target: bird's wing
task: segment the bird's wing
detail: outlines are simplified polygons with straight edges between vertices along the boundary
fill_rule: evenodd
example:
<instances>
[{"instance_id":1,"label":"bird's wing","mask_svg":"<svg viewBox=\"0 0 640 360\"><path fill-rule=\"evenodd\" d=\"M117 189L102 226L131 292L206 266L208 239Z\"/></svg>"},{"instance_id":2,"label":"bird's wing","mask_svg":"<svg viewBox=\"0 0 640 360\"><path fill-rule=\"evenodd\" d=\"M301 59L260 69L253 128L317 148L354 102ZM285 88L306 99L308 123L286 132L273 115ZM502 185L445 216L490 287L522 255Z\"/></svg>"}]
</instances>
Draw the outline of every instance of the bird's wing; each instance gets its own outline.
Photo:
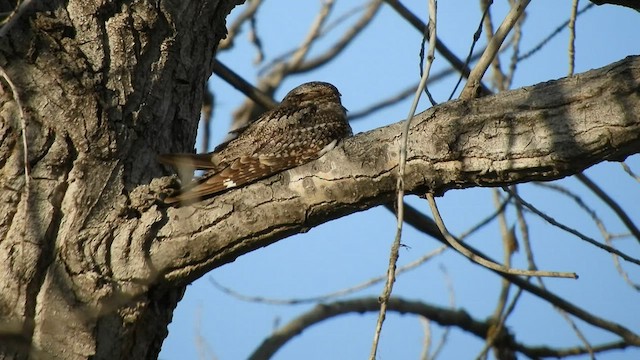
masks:
<instances>
[{"instance_id":1,"label":"bird's wing","mask_svg":"<svg viewBox=\"0 0 640 360\"><path fill-rule=\"evenodd\" d=\"M239 187L264 178L306 162L312 157L312 153L317 155L317 151L313 151L308 154L293 154L289 156L283 156L280 154L267 154L242 156L233 161L220 171L210 171L195 181L181 189L177 194L165 199L165 202L171 204L181 202L187 203L192 201L196 201L208 196L225 191L232 188Z\"/></svg>"}]
</instances>

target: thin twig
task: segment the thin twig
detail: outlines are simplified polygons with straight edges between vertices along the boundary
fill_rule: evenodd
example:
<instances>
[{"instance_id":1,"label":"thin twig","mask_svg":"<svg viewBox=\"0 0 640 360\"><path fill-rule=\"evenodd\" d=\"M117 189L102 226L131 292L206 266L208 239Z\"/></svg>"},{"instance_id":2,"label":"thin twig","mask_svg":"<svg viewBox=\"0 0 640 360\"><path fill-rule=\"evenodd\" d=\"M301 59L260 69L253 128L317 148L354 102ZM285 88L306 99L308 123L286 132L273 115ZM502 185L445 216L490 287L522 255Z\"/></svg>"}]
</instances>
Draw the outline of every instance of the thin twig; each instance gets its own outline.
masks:
<instances>
[{"instance_id":1,"label":"thin twig","mask_svg":"<svg viewBox=\"0 0 640 360\"><path fill-rule=\"evenodd\" d=\"M595 211L586 205L580 197L569 190L557 184L541 183L533 183L536 185L556 191L570 198L582 209L590 216L600 231L606 244L612 247L614 246L612 240L620 236L609 232L606 228L604 222L600 219ZM632 281L627 272L623 269L618 256L612 255L614 266L627 284L639 292L640 288L640 285ZM630 233L622 235L625 237L632 237Z\"/></svg>"},{"instance_id":2,"label":"thin twig","mask_svg":"<svg viewBox=\"0 0 640 360\"><path fill-rule=\"evenodd\" d=\"M505 88L505 80L506 76L502 70L501 65L500 56L495 56L491 64L492 72L492 83L494 88L504 92ZM490 41L494 33L494 29L492 19L491 7L493 3L493 0L480 0L481 9L485 15L483 17L483 22L485 29L485 33L488 41ZM514 4L510 2L511 6Z\"/></svg>"},{"instance_id":3,"label":"thin twig","mask_svg":"<svg viewBox=\"0 0 640 360\"><path fill-rule=\"evenodd\" d=\"M272 62L270 66L259 72L261 75L267 68L270 69L269 73L262 78L268 79L271 88L275 89L283 80L288 75L298 72L304 72L309 70L302 70L303 64L310 51L312 46L323 34L322 29L332 11L334 4L334 0L327 0L322 2L322 6L309 28L305 37L300 45L296 49L291 52L287 61ZM328 57L326 61L331 60L334 56Z\"/></svg>"},{"instance_id":4,"label":"thin twig","mask_svg":"<svg viewBox=\"0 0 640 360\"><path fill-rule=\"evenodd\" d=\"M571 199L582 209L589 214L601 231L606 241L610 236L604 225L595 212L584 203L581 198L567 189L556 184L544 183L535 183L533 184L551 189L569 197ZM588 353L592 355L594 352L593 347L589 342L577 325L568 312L555 305L554 308L563 318L567 322L578 338L584 345ZM524 215L522 209L522 205L517 198L516 201L516 207L520 217L524 220ZM532 252L531 251L528 240L528 230L527 228L526 235L525 248L528 254ZM535 270L536 266L533 260L533 255L531 254L530 267ZM546 288L542 278L537 278L541 288ZM614 254L614 262L618 265L618 259ZM517 187L512 185L511 189L517 192Z\"/></svg>"},{"instance_id":5,"label":"thin twig","mask_svg":"<svg viewBox=\"0 0 640 360\"><path fill-rule=\"evenodd\" d=\"M456 305L455 293L452 279L445 266L441 264L439 268L443 275L443 279L447 290L449 306L451 309L455 309ZM452 328L448 326L443 329L443 332L437 345L431 357L431 360L435 360L439 355L442 351L448 340L449 335Z\"/></svg>"},{"instance_id":6,"label":"thin twig","mask_svg":"<svg viewBox=\"0 0 640 360\"><path fill-rule=\"evenodd\" d=\"M263 45L257 30L257 20L255 14L249 18L250 31L248 36L249 38L249 42L255 46L257 53L254 59L254 64L258 64L262 62L265 56L264 53Z\"/></svg>"},{"instance_id":7,"label":"thin twig","mask_svg":"<svg viewBox=\"0 0 640 360\"><path fill-rule=\"evenodd\" d=\"M465 63L467 67L471 62L470 58L475 46L478 42L482 33L482 28L484 20L489 14L489 7L484 9L481 19L475 32L473 36L471 45ZM457 91L458 88L462 81L463 77L461 75L457 81L450 93L448 100L452 100ZM488 88L485 92L485 95L492 93ZM487 51L485 47L483 54Z\"/></svg>"},{"instance_id":8,"label":"thin twig","mask_svg":"<svg viewBox=\"0 0 640 360\"><path fill-rule=\"evenodd\" d=\"M640 229L637 228L633 221L619 204L604 191L596 184L584 174L582 173L576 175L576 178L581 182L588 188L609 207L618 217L636 239L640 243Z\"/></svg>"},{"instance_id":9,"label":"thin twig","mask_svg":"<svg viewBox=\"0 0 640 360\"><path fill-rule=\"evenodd\" d=\"M432 334L430 326L430 320L425 317L419 316L419 320L422 326L424 336L423 337L422 346L420 355L419 360L428 360L430 351L431 345Z\"/></svg>"},{"instance_id":10,"label":"thin twig","mask_svg":"<svg viewBox=\"0 0 640 360\"><path fill-rule=\"evenodd\" d=\"M347 20L351 17L363 11L372 5L369 3L363 3L363 4L356 6L339 16L334 20L326 25L322 30L321 35L322 36L331 32L335 28L339 26L339 25Z\"/></svg>"},{"instance_id":11,"label":"thin twig","mask_svg":"<svg viewBox=\"0 0 640 360\"><path fill-rule=\"evenodd\" d=\"M555 308L565 320L569 325L576 335L580 341L584 344L584 348L589 355L591 360L595 360L595 352L592 346L589 341L577 325L575 321L571 318L569 314L562 310L557 308Z\"/></svg>"},{"instance_id":12,"label":"thin twig","mask_svg":"<svg viewBox=\"0 0 640 360\"><path fill-rule=\"evenodd\" d=\"M524 214L522 203L516 198L514 202L515 211L523 247L527 261L529 270L537 270L537 267L531 247L529 227ZM515 185L511 187L512 192L518 194L518 187L519 186ZM506 193L509 198L513 197L511 193Z\"/></svg>"},{"instance_id":13,"label":"thin twig","mask_svg":"<svg viewBox=\"0 0 640 360\"><path fill-rule=\"evenodd\" d=\"M467 83L464 88L460 97L462 99L468 99L475 98L479 92L482 77L499 51L502 44L506 37L520 17L531 0L520 0L517 4L513 6L494 35L489 42L485 51L469 75Z\"/></svg>"},{"instance_id":14,"label":"thin twig","mask_svg":"<svg viewBox=\"0 0 640 360\"><path fill-rule=\"evenodd\" d=\"M385 280L388 277L385 275L380 275L356 285L330 293L305 298L285 299L268 298L260 296L254 296L242 294L217 282L213 277L209 277L210 283L221 291L233 297L243 301L276 305L296 305L310 303L317 303L352 294L370 287ZM448 247L444 245L397 269L396 276L416 268L442 253Z\"/></svg>"},{"instance_id":15,"label":"thin twig","mask_svg":"<svg viewBox=\"0 0 640 360\"><path fill-rule=\"evenodd\" d=\"M315 19L306 37L300 47L295 51L287 65L291 69L298 69L310 50L311 46L320 35L323 25L328 18L334 5L334 0L326 0L322 2L322 6Z\"/></svg>"},{"instance_id":16,"label":"thin twig","mask_svg":"<svg viewBox=\"0 0 640 360\"><path fill-rule=\"evenodd\" d=\"M495 219L498 215L502 213L511 200L511 196L509 194L506 199L502 200L502 202L499 207L497 207L495 211L491 214L487 216L481 221L472 227L461 234L457 237L459 241L461 241L477 231Z\"/></svg>"},{"instance_id":17,"label":"thin twig","mask_svg":"<svg viewBox=\"0 0 640 360\"><path fill-rule=\"evenodd\" d=\"M446 240L453 248L469 259L487 268L500 272L512 275L535 276L549 277L572 278L577 279L577 275L575 273L563 272L541 271L533 271L508 268L486 259L475 254L462 244L455 239L448 231L441 217L434 198L433 194L427 192L426 196L431 208L435 221Z\"/></svg>"},{"instance_id":18,"label":"thin twig","mask_svg":"<svg viewBox=\"0 0 640 360\"><path fill-rule=\"evenodd\" d=\"M489 349L494 345L495 341L499 335L503 332L507 318L513 311L522 293L522 289L518 288L515 295L512 300L501 315L499 316L497 321L493 324L487 337L483 348L476 358L476 360L482 359L486 359ZM496 358L500 358L497 355Z\"/></svg>"},{"instance_id":19,"label":"thin twig","mask_svg":"<svg viewBox=\"0 0 640 360\"><path fill-rule=\"evenodd\" d=\"M611 237L611 235L605 226L603 220L599 217L594 209L588 206L582 198L567 188L558 184L554 183L542 182L533 182L532 184L543 188L551 190L569 198L592 219L601 232L604 238Z\"/></svg>"},{"instance_id":20,"label":"thin twig","mask_svg":"<svg viewBox=\"0 0 640 360\"><path fill-rule=\"evenodd\" d=\"M575 47L576 29L575 27L576 23L579 0L573 0L572 5L571 14L568 27L569 27L569 42L568 51L569 65L568 76L573 76L575 69Z\"/></svg>"},{"instance_id":21,"label":"thin twig","mask_svg":"<svg viewBox=\"0 0 640 360\"><path fill-rule=\"evenodd\" d=\"M498 335L504 327L504 322L506 321L505 310L511 286L510 282L502 278L502 282L501 290L496 307L492 316L497 321L493 325L493 329L485 340L483 348L476 359L486 359L489 350L493 345ZM503 241L503 261L506 267L511 267L511 259L513 254L517 248L514 231L508 226L504 209L498 215L501 236ZM493 189L494 207L499 208L501 204L500 194L498 189Z\"/></svg>"},{"instance_id":22,"label":"thin twig","mask_svg":"<svg viewBox=\"0 0 640 360\"><path fill-rule=\"evenodd\" d=\"M545 214L541 211L531 204L527 202L518 195L512 192L506 188L502 188L506 191L510 193L520 201L525 207L539 216L549 223L565 231L570 233L587 242L601 249L611 253L617 255L630 262L640 265L640 260L636 259L625 254L621 252L616 249L606 245L600 243L594 239L585 235L578 231L565 225L560 223L548 215Z\"/></svg>"},{"instance_id":23,"label":"thin twig","mask_svg":"<svg viewBox=\"0 0 640 360\"><path fill-rule=\"evenodd\" d=\"M524 60L530 57L539 51L551 40L556 36L562 32L569 24L569 20L566 20L553 31L546 37L530 50L526 52L522 55L518 57L518 61ZM596 4L592 3L590 3L586 5L576 13L578 17L588 10L592 8Z\"/></svg>"},{"instance_id":24,"label":"thin twig","mask_svg":"<svg viewBox=\"0 0 640 360\"><path fill-rule=\"evenodd\" d=\"M614 200L604 191L584 174L579 174L575 176L599 198L611 208L630 231L632 236L638 241L640 241L640 232L633 222L619 204ZM637 291L640 290L640 285L634 282L623 268L617 255L612 254L614 265L616 269L626 283ZM602 221L597 216L594 211L589 212L600 230L607 245L613 247L612 238L613 238L612 234L607 231Z\"/></svg>"},{"instance_id":25,"label":"thin twig","mask_svg":"<svg viewBox=\"0 0 640 360\"><path fill-rule=\"evenodd\" d=\"M402 90L396 94L389 97L380 101L370 105L362 110L350 111L348 115L348 119L350 122L352 121L361 119L374 113L375 112L398 103L404 100L415 93L418 83L415 83ZM447 70L454 71L449 69Z\"/></svg>"},{"instance_id":26,"label":"thin twig","mask_svg":"<svg viewBox=\"0 0 640 360\"><path fill-rule=\"evenodd\" d=\"M361 110L350 111L348 115L348 120L351 121L358 120L375 112L404 100L415 93L415 89L417 88L419 83L415 83L398 92L398 93L371 105ZM455 68L449 67L429 75L429 84L433 85L436 82L455 73L456 72ZM469 60L472 62L479 58L484 50L484 49L473 54Z\"/></svg>"},{"instance_id":27,"label":"thin twig","mask_svg":"<svg viewBox=\"0 0 640 360\"><path fill-rule=\"evenodd\" d=\"M324 25L333 6L334 0L324 2L319 14L311 25L303 42L289 56L289 61L282 60L272 64L259 72L260 76L257 87L271 96L288 75L305 72L325 64L332 60L349 45L356 36L362 33L363 29L370 24L373 17L381 6L381 0L374 0L367 6L367 10L357 22L349 29L343 35L333 46L323 53L311 59L307 59L311 48L316 41L325 34ZM234 114L234 118L231 129L243 128L267 108L262 108L246 100L241 107ZM262 74L268 70L268 74Z\"/></svg>"},{"instance_id":28,"label":"thin twig","mask_svg":"<svg viewBox=\"0 0 640 360\"><path fill-rule=\"evenodd\" d=\"M194 327L194 336L195 346L198 351L199 359L206 359L217 360L218 358L215 354L213 350L207 340L206 336L203 335L202 327L203 313L203 308L201 303L196 308L195 320Z\"/></svg>"},{"instance_id":29,"label":"thin twig","mask_svg":"<svg viewBox=\"0 0 640 360\"><path fill-rule=\"evenodd\" d=\"M633 178L638 182L640 182L640 176L639 176L633 172L631 168L624 162L622 162L620 163L623 169L627 174Z\"/></svg>"},{"instance_id":30,"label":"thin twig","mask_svg":"<svg viewBox=\"0 0 640 360\"><path fill-rule=\"evenodd\" d=\"M634 282L629 275L623 268L620 262L618 256L612 255L615 268L626 283L630 286L637 291L640 291L640 284ZM613 246L612 241L613 237L610 233L609 236L605 237L605 241L609 246Z\"/></svg>"},{"instance_id":31,"label":"thin twig","mask_svg":"<svg viewBox=\"0 0 640 360\"><path fill-rule=\"evenodd\" d=\"M339 40L332 46L330 50L323 55L318 55L323 58L327 59L334 57L348 45L352 39L359 34L370 22L381 5L380 0L376 0L376 3L372 3L364 4L353 9L342 15L335 20L323 27L315 39L317 40L328 34L341 23L353 15L366 9L366 11L349 30L345 32ZM277 56L258 70L258 74L262 74L270 69L276 67L276 65L283 62L298 50L296 49L290 49ZM316 60L309 60L314 62Z\"/></svg>"},{"instance_id":32,"label":"thin twig","mask_svg":"<svg viewBox=\"0 0 640 360\"><path fill-rule=\"evenodd\" d=\"M380 297L380 310L377 322L370 354L370 360L375 360L382 327L386 314L387 305L390 298L395 280L396 265L399 255L399 250L404 219L404 175L406 163L408 138L410 123L414 115L423 90L426 85L434 58L436 38L436 17L437 7L436 0L429 0L429 46L427 60L425 66L425 70L421 78L420 84L416 90L415 96L404 125L399 152L397 184L397 226L396 235L391 248L386 284Z\"/></svg>"},{"instance_id":33,"label":"thin twig","mask_svg":"<svg viewBox=\"0 0 640 360\"><path fill-rule=\"evenodd\" d=\"M430 19L429 25L426 30L427 32L424 33L421 43L419 54L419 59L420 59L418 68L421 80L424 76L424 72L425 70L429 71L435 57L435 35L431 34L433 24ZM432 106L436 106L438 104L428 89L428 85L425 83L423 91L427 96ZM432 63L425 65L425 45L428 39L434 39L429 41L429 47L427 57L427 61Z\"/></svg>"},{"instance_id":34,"label":"thin twig","mask_svg":"<svg viewBox=\"0 0 640 360\"><path fill-rule=\"evenodd\" d=\"M506 76L504 80L504 89L510 89L513 82L513 77L514 77L516 68L519 61L518 58L519 55L522 36L522 30L525 16L521 16L514 27L513 32L513 36L510 43L510 47L512 48L512 53L509 64ZM509 0L510 5L513 6L516 0Z\"/></svg>"},{"instance_id":35,"label":"thin twig","mask_svg":"<svg viewBox=\"0 0 640 360\"><path fill-rule=\"evenodd\" d=\"M244 8L243 12L236 18L232 24L228 26L227 35L225 39L222 39L218 45L217 50L219 52L231 48L243 24L247 21L251 21L252 17L253 19L259 8L262 4L262 0L252 0L247 2L247 4Z\"/></svg>"},{"instance_id":36,"label":"thin twig","mask_svg":"<svg viewBox=\"0 0 640 360\"><path fill-rule=\"evenodd\" d=\"M317 305L311 310L272 332L249 357L249 359L269 359L289 341L309 328L325 320L346 314L353 313L359 314L376 311L378 307L377 298L362 298ZM442 326L454 326L479 338L486 338L490 325L485 321L477 320L462 310L452 310L415 301L411 301L398 298L392 298L389 305L389 309L404 314L414 314L428 318ZM577 347L565 348L534 347L525 345L516 341L508 332L504 332L505 343L512 344L514 349L530 358L536 359L546 357L565 357L571 355L583 354L587 352L584 348ZM614 349L622 349L635 346L631 343L622 341L602 344L593 347L594 352L601 352Z\"/></svg>"},{"instance_id":37,"label":"thin twig","mask_svg":"<svg viewBox=\"0 0 640 360\"><path fill-rule=\"evenodd\" d=\"M629 344L640 346L640 336L629 329L619 324L597 316L590 312L541 287L532 284L526 280L520 277L490 269L500 276L509 280L510 282L537 297L596 327L604 329L623 338ZM408 209L413 209L410 213L412 219L406 221L418 230L431 236L435 239L447 245L448 243L444 236L440 231L434 221L428 217L405 204ZM466 245L469 250L476 255L492 261L491 257L485 254L469 245Z\"/></svg>"},{"instance_id":38,"label":"thin twig","mask_svg":"<svg viewBox=\"0 0 640 360\"><path fill-rule=\"evenodd\" d=\"M319 67L325 64L329 61L333 59L344 50L345 50L355 37L361 34L364 29L370 24L372 19L376 15L382 4L382 0L373 0L369 5L367 10L354 26L347 30L339 40L327 51L309 60L302 62L296 66L291 68L290 73L302 73Z\"/></svg>"},{"instance_id":39,"label":"thin twig","mask_svg":"<svg viewBox=\"0 0 640 360\"><path fill-rule=\"evenodd\" d=\"M427 33L427 25L423 23L420 19L401 3L397 0L384 0L391 7L417 30L422 34ZM436 39L436 50L460 73L466 78L469 76L471 70L469 69L468 64L459 59L447 46L438 39ZM487 87L481 84L481 89L484 94L490 94L491 92Z\"/></svg>"}]
</instances>

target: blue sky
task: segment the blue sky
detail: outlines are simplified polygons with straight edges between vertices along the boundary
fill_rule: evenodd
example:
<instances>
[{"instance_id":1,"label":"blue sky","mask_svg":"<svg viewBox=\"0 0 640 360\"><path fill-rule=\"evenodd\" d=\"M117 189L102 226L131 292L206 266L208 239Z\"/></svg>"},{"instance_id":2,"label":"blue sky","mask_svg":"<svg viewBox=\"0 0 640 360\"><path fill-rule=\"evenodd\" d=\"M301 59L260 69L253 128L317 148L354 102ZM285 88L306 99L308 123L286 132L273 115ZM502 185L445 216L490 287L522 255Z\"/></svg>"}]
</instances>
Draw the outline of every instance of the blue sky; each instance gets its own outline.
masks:
<instances>
[{"instance_id":1,"label":"blue sky","mask_svg":"<svg viewBox=\"0 0 640 360\"><path fill-rule=\"evenodd\" d=\"M265 305L241 301L219 291L211 283L211 278L243 294L285 299L311 297L349 287L385 273L395 230L395 217L384 208L376 208L327 223L244 256L208 274L188 287L185 297L176 310L160 359L245 359L276 326L284 324L312 308L313 304L290 306ZM329 81L339 87L345 107L354 112L418 81L420 35L385 5L371 25L338 59L312 73L289 77L275 97L280 100L289 89L301 83L313 80ZM543 270L576 271L580 280L546 279L548 288L596 314L640 332L639 293L625 284L613 267L611 256L529 215L533 248L538 266ZM446 276L452 281L456 305L481 320L492 314L500 289L500 278L450 250L398 279L393 294L442 306L449 306ZM584 72L638 53L639 13L621 7L601 6L592 8L577 20L576 72ZM368 357L377 314L348 315L319 324L294 339L276 354L274 359L360 359ZM258 27L266 52L267 62L301 41L321 2L315 1L269 0L258 13ZM530 345L571 346L580 344L573 331L551 306L525 293L507 324L520 341ZM438 3L438 36L460 58L465 57L480 18L478 2L451 0ZM447 226L455 234L462 232L493 211L492 189L451 190L437 200ZM539 52L518 65L513 88L520 87L566 76L568 69L568 31L564 31ZM424 334L420 321L414 316L390 314L384 325L378 359L418 359ZM569 17L571 1L536 0L528 8L521 49L526 52ZM597 227L568 200L547 189L529 184L520 187L521 195L562 222L575 227L601 241ZM604 163L589 169L587 173L630 213L636 224L640 224L637 202L640 198L640 184L624 174L618 163ZM214 75L209 83L216 96L213 138L224 138L232 113L244 97ZM246 41L246 28L232 50L220 54L220 60L253 83L258 70L252 63L256 51ZM398 265L406 264L441 246L438 242L406 226ZM478 339L453 328L440 358L475 358L484 344ZM410 109L408 100L352 124L355 134L402 120ZM570 177L556 182L577 192L598 212L612 232L626 231L617 217L576 180ZM498 224L494 222L467 240L474 246L496 258L502 259ZM592 344L616 340L615 336L576 321ZM445 102L457 78L451 78L429 87L437 101ZM640 350L608 352L598 359L640 358ZM639 258L638 243L622 239L619 247ZM340 14L363 1L338 1L335 14ZM426 1L412 2L411 10L426 19ZM379 296L382 283L351 296ZM410 196L408 202L429 214L427 202ZM505 13L504 1L496 1L495 25ZM449 67L442 57L437 54L432 73ZM640 281L639 268L623 263L633 280ZM629 158L628 164L640 174L640 155ZM527 267L522 251L513 258L515 267ZM432 324L433 343L438 341L444 329ZM311 55L322 52L332 41L319 43ZM426 110L430 104L423 98L418 111ZM512 211L507 214L510 225L516 220Z\"/></svg>"}]
</instances>

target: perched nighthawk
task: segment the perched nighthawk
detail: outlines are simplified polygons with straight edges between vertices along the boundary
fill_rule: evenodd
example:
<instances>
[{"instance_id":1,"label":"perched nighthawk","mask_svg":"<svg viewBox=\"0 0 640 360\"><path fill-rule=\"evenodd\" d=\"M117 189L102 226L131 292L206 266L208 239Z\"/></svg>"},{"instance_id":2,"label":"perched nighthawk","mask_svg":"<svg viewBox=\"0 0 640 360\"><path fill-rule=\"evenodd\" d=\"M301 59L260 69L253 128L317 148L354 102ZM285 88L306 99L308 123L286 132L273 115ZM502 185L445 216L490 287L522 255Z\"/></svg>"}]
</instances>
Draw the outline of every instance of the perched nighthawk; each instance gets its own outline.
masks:
<instances>
[{"instance_id":1,"label":"perched nighthawk","mask_svg":"<svg viewBox=\"0 0 640 360\"><path fill-rule=\"evenodd\" d=\"M256 181L293 167L299 166L318 158L335 147L339 141L351 135L352 131L346 119L346 109L342 106L337 88L326 82L309 82L296 87L287 94L279 106L263 114L260 118L243 129L236 138L217 147L212 153L200 154L165 154L157 156L159 161L177 168L197 169L206 171L204 175L183 188L178 194L164 200L168 203L188 202Z\"/></svg>"}]
</instances>

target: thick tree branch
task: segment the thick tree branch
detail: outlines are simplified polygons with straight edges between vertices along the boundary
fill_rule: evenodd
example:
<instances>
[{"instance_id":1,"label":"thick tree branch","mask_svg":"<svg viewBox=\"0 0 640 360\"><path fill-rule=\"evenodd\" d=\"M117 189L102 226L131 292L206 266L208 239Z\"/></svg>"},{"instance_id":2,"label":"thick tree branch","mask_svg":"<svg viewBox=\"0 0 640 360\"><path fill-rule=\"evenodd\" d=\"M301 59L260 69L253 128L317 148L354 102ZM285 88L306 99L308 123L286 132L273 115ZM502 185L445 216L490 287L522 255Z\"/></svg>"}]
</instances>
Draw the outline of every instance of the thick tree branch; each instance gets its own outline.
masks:
<instances>
[{"instance_id":1,"label":"thick tree branch","mask_svg":"<svg viewBox=\"0 0 640 360\"><path fill-rule=\"evenodd\" d=\"M472 101L455 101L431 109L413 118L409 142L409 152L405 184L407 192L421 194L428 190L441 194L450 189L480 186L500 186L536 180L553 180L577 173L592 165L605 160L620 160L640 150L640 58L633 57L600 69L568 78ZM388 202L393 197L398 144L401 124L396 124L347 139L343 146L315 162L289 171L260 182L190 206L165 209L152 206L162 224L150 249L150 261L156 271L168 281L180 283L191 281L208 271L251 251L336 218Z\"/></svg>"},{"instance_id":2,"label":"thick tree branch","mask_svg":"<svg viewBox=\"0 0 640 360\"><path fill-rule=\"evenodd\" d=\"M310 327L328 319L350 313L365 313L379 311L379 299L372 297L361 298L316 305L313 309L300 316L277 330L262 342L258 348L249 356L249 360L269 359L286 343ZM397 313L419 315L429 319L443 326L455 326L482 339L486 337L490 330L492 325L489 321L485 322L475 319L464 310L456 310L435 306L422 302L405 300L401 298L394 297L389 300L389 310ZM503 329L499 334L501 345L506 345L514 348L517 344L513 336Z\"/></svg>"},{"instance_id":3,"label":"thick tree branch","mask_svg":"<svg viewBox=\"0 0 640 360\"><path fill-rule=\"evenodd\" d=\"M275 331L261 343L255 351L250 355L249 359L269 359L288 342L309 328L328 319L349 313L364 313L377 311L379 306L377 298L361 298L351 300L341 301L325 304L319 304L311 310L291 321ZM411 301L396 297L389 300L389 310L397 313L418 315L429 319L442 326L453 326L484 340L494 329L495 324L491 320L483 321L474 318L464 310L457 310L435 306L423 302ZM526 345L517 341L515 337L506 329L502 328L495 336L495 345L499 348L506 348L520 352L531 358L553 357L557 358L588 353L587 349L578 347L566 348L535 347ZM625 349L631 345L621 342L612 342L593 347L593 351L600 352L616 349Z\"/></svg>"}]
</instances>

